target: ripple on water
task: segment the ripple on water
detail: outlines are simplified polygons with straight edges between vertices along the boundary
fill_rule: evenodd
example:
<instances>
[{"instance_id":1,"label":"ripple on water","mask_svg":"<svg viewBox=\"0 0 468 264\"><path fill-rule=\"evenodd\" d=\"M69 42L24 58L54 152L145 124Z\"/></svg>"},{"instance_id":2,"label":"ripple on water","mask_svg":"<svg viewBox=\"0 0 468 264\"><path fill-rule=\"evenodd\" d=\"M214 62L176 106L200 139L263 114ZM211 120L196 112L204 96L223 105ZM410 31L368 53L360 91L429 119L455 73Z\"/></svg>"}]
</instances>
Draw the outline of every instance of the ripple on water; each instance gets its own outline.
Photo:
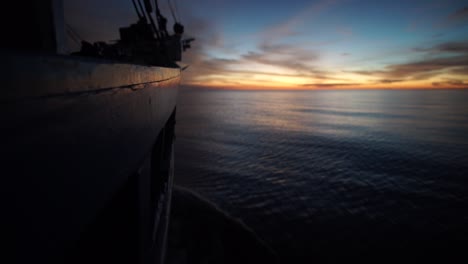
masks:
<instances>
[{"instance_id":1,"label":"ripple on water","mask_svg":"<svg viewBox=\"0 0 468 264\"><path fill-rule=\"evenodd\" d=\"M464 105L468 97L468 91L397 91L287 92L208 92L182 91L178 115L176 153L176 182L199 192L234 216L242 219L285 257L304 256L320 258L333 249L346 247L360 253L390 245L413 245L446 247L458 239L466 241L468 237L468 140L468 109Z\"/></svg>"}]
</instances>

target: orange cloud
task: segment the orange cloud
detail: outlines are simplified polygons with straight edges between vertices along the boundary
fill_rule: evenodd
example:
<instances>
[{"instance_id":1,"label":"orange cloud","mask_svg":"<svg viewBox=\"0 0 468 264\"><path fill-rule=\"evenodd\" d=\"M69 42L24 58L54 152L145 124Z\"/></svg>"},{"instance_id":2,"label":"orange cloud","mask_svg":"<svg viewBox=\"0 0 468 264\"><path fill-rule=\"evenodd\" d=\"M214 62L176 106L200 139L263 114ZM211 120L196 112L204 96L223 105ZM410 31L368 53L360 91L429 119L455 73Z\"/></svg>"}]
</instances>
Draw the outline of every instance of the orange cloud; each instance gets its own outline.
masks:
<instances>
[{"instance_id":1,"label":"orange cloud","mask_svg":"<svg viewBox=\"0 0 468 264\"><path fill-rule=\"evenodd\" d=\"M284 39L299 33L294 31L299 23L303 23L312 14L317 14L335 2L333 1L322 1L283 23L270 28L259 34L257 48L228 58L213 57L212 49L223 49L223 40L216 27L202 23L195 35L200 35L202 44L194 45L194 50L189 51L185 58L191 66L184 74L184 84L203 86L214 88L245 89L379 89L390 88L394 89L415 88L465 88L468 81L468 41L462 42L449 42L429 47L411 49L412 55L421 55L421 59L399 63L395 63L369 70L347 70L345 66L333 65L333 61L327 61L328 55L320 53L315 44L307 47L293 44L285 44ZM350 55L347 53L338 53L335 55L342 58ZM465 11L461 10L456 16L463 17ZM229 54L224 51L218 54Z\"/></svg>"}]
</instances>

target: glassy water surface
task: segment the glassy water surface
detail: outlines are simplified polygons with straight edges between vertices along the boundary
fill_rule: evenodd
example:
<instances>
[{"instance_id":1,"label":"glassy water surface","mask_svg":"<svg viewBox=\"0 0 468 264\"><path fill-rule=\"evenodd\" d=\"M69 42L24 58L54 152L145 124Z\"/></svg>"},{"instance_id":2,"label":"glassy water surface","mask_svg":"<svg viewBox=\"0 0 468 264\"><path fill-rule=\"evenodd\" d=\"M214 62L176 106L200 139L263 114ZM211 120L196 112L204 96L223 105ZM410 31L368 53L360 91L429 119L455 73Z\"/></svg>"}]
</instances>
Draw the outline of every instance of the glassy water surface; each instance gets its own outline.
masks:
<instances>
[{"instance_id":1,"label":"glassy water surface","mask_svg":"<svg viewBox=\"0 0 468 264\"><path fill-rule=\"evenodd\" d=\"M468 232L468 91L458 90L403 91L387 90L357 91L225 91L183 89L179 97L176 131L176 183L191 188L205 196L233 216L241 219L274 248L285 259L334 260L366 256L388 251L424 253L429 250L445 248L457 252L456 247L467 243Z\"/></svg>"}]
</instances>

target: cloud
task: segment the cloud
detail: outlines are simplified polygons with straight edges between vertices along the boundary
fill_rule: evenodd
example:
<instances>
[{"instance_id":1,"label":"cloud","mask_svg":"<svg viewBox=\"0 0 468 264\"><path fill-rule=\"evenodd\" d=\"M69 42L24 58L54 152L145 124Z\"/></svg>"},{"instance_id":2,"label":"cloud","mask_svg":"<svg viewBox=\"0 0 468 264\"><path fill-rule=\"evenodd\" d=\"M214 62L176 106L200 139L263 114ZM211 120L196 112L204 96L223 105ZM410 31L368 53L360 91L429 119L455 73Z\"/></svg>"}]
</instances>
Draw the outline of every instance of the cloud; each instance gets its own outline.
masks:
<instances>
[{"instance_id":1,"label":"cloud","mask_svg":"<svg viewBox=\"0 0 468 264\"><path fill-rule=\"evenodd\" d=\"M307 84L303 84L302 86L304 87L313 88L338 88L352 86L356 86L361 85L358 83L311 83Z\"/></svg>"},{"instance_id":2,"label":"cloud","mask_svg":"<svg viewBox=\"0 0 468 264\"><path fill-rule=\"evenodd\" d=\"M432 84L433 86L438 87L453 87L464 88L468 88L468 82L461 80L446 80L448 81L434 82Z\"/></svg>"},{"instance_id":3,"label":"cloud","mask_svg":"<svg viewBox=\"0 0 468 264\"><path fill-rule=\"evenodd\" d=\"M449 70L449 73L456 75L461 75L468 76L468 67L464 66L466 67L459 67L453 68Z\"/></svg>"},{"instance_id":4,"label":"cloud","mask_svg":"<svg viewBox=\"0 0 468 264\"><path fill-rule=\"evenodd\" d=\"M330 70L321 63L327 53L320 54L320 48L316 43L294 42L305 24L320 16L324 10L337 1L324 0L316 2L303 11L280 23L272 26L260 32L253 38L249 35L249 41L254 41L255 48L242 50L245 46L238 46L236 52L228 52L226 37L217 25L202 18L192 17L186 21L188 34L197 36L197 40L193 45L192 50L185 54L184 61L192 65L184 74L185 83L199 84L210 83L211 85L222 84L238 85L257 84L263 79L265 83L280 82L289 82L289 85L312 88L343 88L367 84L380 87L386 84L395 84L402 87L406 81L424 81L428 84L435 80L440 80L443 75L461 79L433 82L434 86L441 85L462 86L467 84L462 78L468 74L468 41L450 42L442 43L433 46L419 47L412 50L412 54L421 57L401 63L395 63L369 70L353 71ZM466 20L466 7L448 16L447 20L460 22ZM338 34L346 37L352 34L352 29L343 27L337 29ZM357 78L349 78L343 72L349 72L370 77L362 81ZM343 59L351 54L343 51L335 54Z\"/></svg>"},{"instance_id":5,"label":"cloud","mask_svg":"<svg viewBox=\"0 0 468 264\"><path fill-rule=\"evenodd\" d=\"M447 69L451 67L468 66L468 54L460 56L444 57L424 60L403 64L399 64L388 66L385 75L392 77L410 77L419 74L424 73L435 72Z\"/></svg>"},{"instance_id":6,"label":"cloud","mask_svg":"<svg viewBox=\"0 0 468 264\"><path fill-rule=\"evenodd\" d=\"M197 48L196 50L192 51L185 56L184 61L190 65L188 69L184 72L183 77L183 83L189 83L201 78L210 76L226 74L227 70L230 65L236 64L239 62L235 60L224 59L220 58L212 58L205 54L204 53L201 48Z\"/></svg>"},{"instance_id":7,"label":"cloud","mask_svg":"<svg viewBox=\"0 0 468 264\"><path fill-rule=\"evenodd\" d=\"M226 47L226 42L223 33L216 23L212 23L208 18L194 15L188 12L184 15L185 33L186 37L193 36L197 39L192 43L192 47L183 54L183 62L190 65L188 69L184 72L182 80L184 84L196 82L204 78L210 78L214 81L216 75L219 76L226 72L230 66L238 63L238 61L233 59L219 58L213 57L208 54L213 51L222 51L222 53L227 54L226 50L232 47Z\"/></svg>"},{"instance_id":8,"label":"cloud","mask_svg":"<svg viewBox=\"0 0 468 264\"><path fill-rule=\"evenodd\" d=\"M436 47L442 52L446 52L463 53L468 53L468 41L464 42L453 42L442 44Z\"/></svg>"},{"instance_id":9,"label":"cloud","mask_svg":"<svg viewBox=\"0 0 468 264\"><path fill-rule=\"evenodd\" d=\"M347 73L352 73L361 75L372 76L384 75L387 72L383 70L354 70L352 71L343 71Z\"/></svg>"},{"instance_id":10,"label":"cloud","mask_svg":"<svg viewBox=\"0 0 468 264\"><path fill-rule=\"evenodd\" d=\"M433 47L427 48L417 48L413 49L414 51L421 52L440 53L468 53L468 41L465 41L461 42L449 42L440 44Z\"/></svg>"},{"instance_id":11,"label":"cloud","mask_svg":"<svg viewBox=\"0 0 468 264\"><path fill-rule=\"evenodd\" d=\"M464 24L468 22L468 7L466 6L462 8L449 15L443 23L443 25L448 26L455 25Z\"/></svg>"},{"instance_id":12,"label":"cloud","mask_svg":"<svg viewBox=\"0 0 468 264\"><path fill-rule=\"evenodd\" d=\"M414 80L427 80L436 76L442 73L447 73L466 74L468 67L468 42L447 42L428 48L417 48L416 51L420 52L424 52L425 57L419 60L406 63L388 65L382 69L365 71L351 71L351 73L382 78L379 82L387 83Z\"/></svg>"},{"instance_id":13,"label":"cloud","mask_svg":"<svg viewBox=\"0 0 468 264\"><path fill-rule=\"evenodd\" d=\"M441 29L449 27L456 27L463 26L467 24L468 24L468 7L466 6L462 8L461 8L450 14L437 23L436 22L435 27Z\"/></svg>"},{"instance_id":14,"label":"cloud","mask_svg":"<svg viewBox=\"0 0 468 264\"><path fill-rule=\"evenodd\" d=\"M337 2L336 0L325 0L321 1L315 2L303 10L303 11L287 20L279 24L276 24L271 26L262 32L260 34L260 38L267 42L272 42L283 39L288 37L295 36L300 34L297 29L301 27L304 23L312 18L318 17L321 12L325 10L330 6Z\"/></svg>"},{"instance_id":15,"label":"cloud","mask_svg":"<svg viewBox=\"0 0 468 264\"><path fill-rule=\"evenodd\" d=\"M311 64L319 59L319 55L313 51L304 49L296 46L283 44L263 44L258 47L260 51L254 52L251 51L241 57L248 62L254 62L286 69L290 69L303 74L316 74Z\"/></svg>"},{"instance_id":16,"label":"cloud","mask_svg":"<svg viewBox=\"0 0 468 264\"><path fill-rule=\"evenodd\" d=\"M399 79L381 79L383 80L379 80L378 83L393 83L402 82L405 80Z\"/></svg>"},{"instance_id":17,"label":"cloud","mask_svg":"<svg viewBox=\"0 0 468 264\"><path fill-rule=\"evenodd\" d=\"M289 77L289 80L296 80L308 78L312 81L323 80L330 80L339 81L343 80L328 72L322 70L316 66L321 56L316 50L312 49L303 42L299 45L291 43L291 37L298 35L298 29L312 18L318 17L321 12L337 1L333 0L325 0L316 2L290 18L278 24L273 25L257 34L253 39L257 41L255 49L229 55L233 59L227 60L220 58L216 58L214 54L222 54L226 55L225 42L219 30L214 26L205 25L202 20L197 22L201 25L198 34L203 36L199 42L203 44L203 48L197 48L186 56L188 63L192 64L191 70L184 74L185 82L200 83L204 80L220 80L218 76L223 76L227 79L246 77L244 82L249 81L248 78L252 78L252 81L257 81L261 78L266 78L267 83L269 77ZM343 33L348 35L349 29L343 27ZM213 52L213 49L217 49L222 52ZM276 82L282 79L275 78ZM206 42L212 43L210 47Z\"/></svg>"}]
</instances>

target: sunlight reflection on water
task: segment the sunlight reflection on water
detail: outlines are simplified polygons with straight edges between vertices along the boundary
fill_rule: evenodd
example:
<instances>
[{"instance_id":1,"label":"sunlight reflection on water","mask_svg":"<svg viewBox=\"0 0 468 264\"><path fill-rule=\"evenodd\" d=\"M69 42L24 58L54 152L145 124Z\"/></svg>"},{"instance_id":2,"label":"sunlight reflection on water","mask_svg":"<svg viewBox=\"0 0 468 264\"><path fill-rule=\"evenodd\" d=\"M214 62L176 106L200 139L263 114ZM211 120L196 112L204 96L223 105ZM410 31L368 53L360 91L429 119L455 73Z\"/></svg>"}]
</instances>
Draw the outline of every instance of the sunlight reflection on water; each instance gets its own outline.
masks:
<instances>
[{"instance_id":1,"label":"sunlight reflection on water","mask_svg":"<svg viewBox=\"0 0 468 264\"><path fill-rule=\"evenodd\" d=\"M381 236L391 241L400 241L404 244L438 239L446 242L453 237L465 240L468 236L468 141L468 91L457 90L409 91L353 91L265 92L186 90L181 93L178 107L176 153L176 182L198 191L235 216L242 219L284 255L289 257L299 254L320 254L312 248L320 248L320 252L326 252L336 246L354 244L353 249L363 250L381 245Z\"/></svg>"}]
</instances>

